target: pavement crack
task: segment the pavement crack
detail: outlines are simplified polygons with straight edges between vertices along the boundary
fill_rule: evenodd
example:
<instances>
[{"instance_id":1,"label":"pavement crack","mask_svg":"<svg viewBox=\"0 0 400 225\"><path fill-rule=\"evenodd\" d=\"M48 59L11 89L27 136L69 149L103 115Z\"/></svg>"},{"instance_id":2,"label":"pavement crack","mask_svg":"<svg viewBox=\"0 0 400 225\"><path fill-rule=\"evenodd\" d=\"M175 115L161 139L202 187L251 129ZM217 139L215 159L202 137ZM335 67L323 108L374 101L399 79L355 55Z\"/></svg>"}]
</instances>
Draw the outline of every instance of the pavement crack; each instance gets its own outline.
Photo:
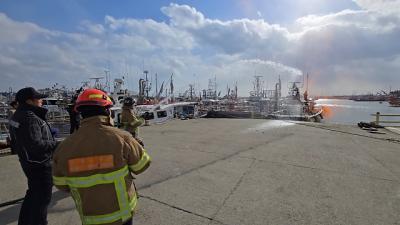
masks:
<instances>
[{"instance_id":1,"label":"pavement crack","mask_svg":"<svg viewBox=\"0 0 400 225\"><path fill-rule=\"evenodd\" d=\"M355 144L359 144L359 145L364 153L368 156L374 160L385 169L392 175L397 178L397 176L390 168L386 167L386 165L380 160L372 154L366 150L362 143L357 143ZM355 143L354 139L353 142ZM399 181L398 179L397 181Z\"/></svg>"},{"instance_id":2,"label":"pavement crack","mask_svg":"<svg viewBox=\"0 0 400 225\"><path fill-rule=\"evenodd\" d=\"M224 207L227 201L233 194L235 192L242 182L244 178L250 171L253 166L257 160L255 159L253 159L251 163L245 171L241 176L229 193L225 198L222 203L221 205L211 217L214 221L215 219L215 218L223 207ZM211 222L211 221L207 224L209 225Z\"/></svg>"},{"instance_id":3,"label":"pavement crack","mask_svg":"<svg viewBox=\"0 0 400 225\"><path fill-rule=\"evenodd\" d=\"M190 214L205 219L209 220L211 223L211 221L216 222L223 225L227 225L222 222L214 219L214 218L199 214L189 210L173 205L166 202L164 202L146 195L139 194L138 196L141 198L144 198L158 203L174 209Z\"/></svg>"},{"instance_id":4,"label":"pavement crack","mask_svg":"<svg viewBox=\"0 0 400 225\"><path fill-rule=\"evenodd\" d=\"M396 180L384 178L377 177L364 175L355 174L347 173L341 171L331 170L315 167L299 165L297 164L286 162L280 162L272 161L257 159L252 157L240 156L240 158L251 159L255 160L259 162L270 163L277 164L283 166L288 166L313 170L321 171L329 173L334 173L342 175L354 176L357 177L366 178L374 180L386 181L389 182L400 183L398 180Z\"/></svg>"},{"instance_id":5,"label":"pavement crack","mask_svg":"<svg viewBox=\"0 0 400 225\"><path fill-rule=\"evenodd\" d=\"M273 139L254 145L250 146L246 148L227 155L223 157L211 161L205 164L195 167L184 172L176 175L169 176L163 179L161 179L152 183L139 187L139 190L141 190L149 188L153 186L164 182L175 178L183 176L197 170L199 170L206 167L214 164L218 162L223 161L238 155L243 152L250 151L259 147L262 146L287 138L295 134L291 133L289 134L285 134Z\"/></svg>"}]
</instances>

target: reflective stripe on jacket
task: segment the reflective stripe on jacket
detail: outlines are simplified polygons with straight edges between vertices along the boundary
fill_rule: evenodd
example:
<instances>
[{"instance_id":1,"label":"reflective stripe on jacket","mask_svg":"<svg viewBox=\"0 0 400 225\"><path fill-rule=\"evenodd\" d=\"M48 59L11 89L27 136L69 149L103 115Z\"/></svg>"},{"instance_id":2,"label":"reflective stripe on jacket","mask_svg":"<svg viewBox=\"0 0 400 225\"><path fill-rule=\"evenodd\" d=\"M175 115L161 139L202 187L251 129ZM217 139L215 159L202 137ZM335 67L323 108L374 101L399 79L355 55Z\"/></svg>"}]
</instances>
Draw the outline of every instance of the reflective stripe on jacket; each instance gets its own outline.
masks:
<instances>
[{"instance_id":1,"label":"reflective stripe on jacket","mask_svg":"<svg viewBox=\"0 0 400 225\"><path fill-rule=\"evenodd\" d=\"M82 120L81 128L74 133L59 145L54 156L53 177L55 186L62 190L70 191L75 203L83 224L96 224L121 225L125 221L132 217L135 208L137 204L137 196L133 181L134 177L131 173L138 174L144 171L149 165L151 160L149 156L146 152L129 133L110 126L108 117L100 116L96 117L92 117Z\"/></svg>"},{"instance_id":2,"label":"reflective stripe on jacket","mask_svg":"<svg viewBox=\"0 0 400 225\"><path fill-rule=\"evenodd\" d=\"M125 107L123 107L121 115L121 120L122 128L127 131L135 135L136 138L138 134L138 127L144 124L144 120L145 119L136 117L136 116L133 109Z\"/></svg>"}]
</instances>

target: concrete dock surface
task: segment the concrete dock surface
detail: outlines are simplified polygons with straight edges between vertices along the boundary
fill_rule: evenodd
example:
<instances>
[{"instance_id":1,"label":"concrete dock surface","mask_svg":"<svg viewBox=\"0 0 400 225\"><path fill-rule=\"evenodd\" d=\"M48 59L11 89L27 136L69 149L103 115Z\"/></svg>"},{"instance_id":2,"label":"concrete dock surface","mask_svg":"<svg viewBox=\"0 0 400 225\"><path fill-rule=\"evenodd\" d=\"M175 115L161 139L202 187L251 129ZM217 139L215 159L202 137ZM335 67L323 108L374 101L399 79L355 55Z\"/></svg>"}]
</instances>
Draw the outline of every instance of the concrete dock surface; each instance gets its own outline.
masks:
<instances>
[{"instance_id":1,"label":"concrete dock surface","mask_svg":"<svg viewBox=\"0 0 400 225\"><path fill-rule=\"evenodd\" d=\"M353 126L242 119L197 119L195 120L175 120L162 125L155 125L141 128L140 133L153 160L150 168L136 179L140 196L138 209L134 224L159 225L328 225L400 225L400 135L380 128L379 133L371 133ZM23 197L27 186L16 156L0 157L0 203L10 201ZM49 225L70 225L81 224L73 202L69 195L54 189L53 198L49 211ZM20 203L0 208L0 225L17 224Z\"/></svg>"}]
</instances>

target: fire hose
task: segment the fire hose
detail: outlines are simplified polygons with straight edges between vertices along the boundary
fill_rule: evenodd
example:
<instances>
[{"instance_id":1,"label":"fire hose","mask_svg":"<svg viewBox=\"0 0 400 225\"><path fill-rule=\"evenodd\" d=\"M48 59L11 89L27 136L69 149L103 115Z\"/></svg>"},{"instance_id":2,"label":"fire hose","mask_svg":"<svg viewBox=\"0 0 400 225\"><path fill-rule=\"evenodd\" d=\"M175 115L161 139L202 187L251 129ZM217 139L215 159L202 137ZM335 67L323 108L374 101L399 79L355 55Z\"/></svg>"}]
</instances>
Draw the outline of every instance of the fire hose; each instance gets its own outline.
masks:
<instances>
[{"instance_id":1,"label":"fire hose","mask_svg":"<svg viewBox=\"0 0 400 225\"><path fill-rule=\"evenodd\" d=\"M17 199L1 203L0 204L0 208L16 204L24 200L24 198L19 198Z\"/></svg>"}]
</instances>

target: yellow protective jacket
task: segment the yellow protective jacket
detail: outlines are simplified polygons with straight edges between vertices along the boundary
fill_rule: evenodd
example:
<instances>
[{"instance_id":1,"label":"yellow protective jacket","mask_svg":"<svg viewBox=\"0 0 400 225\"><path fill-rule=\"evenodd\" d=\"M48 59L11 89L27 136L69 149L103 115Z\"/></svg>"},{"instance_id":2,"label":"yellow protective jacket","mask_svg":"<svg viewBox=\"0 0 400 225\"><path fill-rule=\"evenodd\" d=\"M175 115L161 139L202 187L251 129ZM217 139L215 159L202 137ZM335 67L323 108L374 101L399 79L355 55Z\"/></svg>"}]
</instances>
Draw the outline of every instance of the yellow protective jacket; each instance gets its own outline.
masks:
<instances>
[{"instance_id":1,"label":"yellow protective jacket","mask_svg":"<svg viewBox=\"0 0 400 225\"><path fill-rule=\"evenodd\" d=\"M125 221L131 218L137 204L137 197L132 174L138 174L144 171L149 165L151 160L149 156L146 152L129 133L111 126L111 118L103 116L97 116L82 120L80 129L64 140L57 148L54 154L53 161L53 181L55 186L61 190L70 191L75 203L83 224L121 225Z\"/></svg>"},{"instance_id":2,"label":"yellow protective jacket","mask_svg":"<svg viewBox=\"0 0 400 225\"><path fill-rule=\"evenodd\" d=\"M133 134L134 138L138 136L138 127L140 126L144 123L144 119L142 118L137 118L132 108L124 107L122 108L121 117L121 122L122 128L132 134Z\"/></svg>"}]
</instances>

